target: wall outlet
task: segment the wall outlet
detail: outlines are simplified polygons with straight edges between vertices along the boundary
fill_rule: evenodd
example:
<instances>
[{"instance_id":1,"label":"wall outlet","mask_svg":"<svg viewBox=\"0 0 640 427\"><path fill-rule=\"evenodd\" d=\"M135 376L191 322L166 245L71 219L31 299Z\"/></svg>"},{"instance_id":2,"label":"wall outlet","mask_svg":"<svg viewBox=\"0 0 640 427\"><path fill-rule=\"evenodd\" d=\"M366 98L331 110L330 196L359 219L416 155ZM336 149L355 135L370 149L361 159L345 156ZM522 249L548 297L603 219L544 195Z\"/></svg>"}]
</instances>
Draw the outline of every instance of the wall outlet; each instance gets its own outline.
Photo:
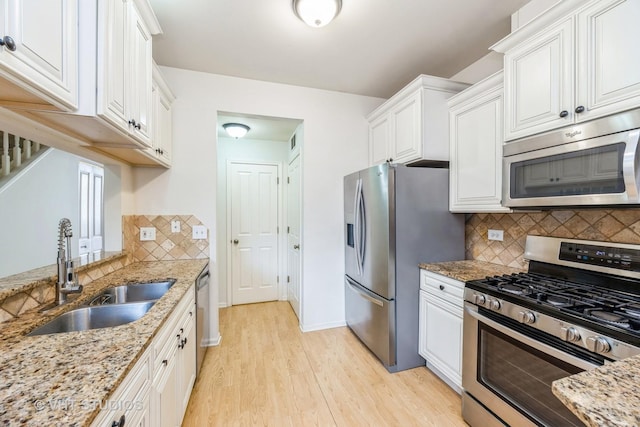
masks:
<instances>
[{"instance_id":1,"label":"wall outlet","mask_svg":"<svg viewBox=\"0 0 640 427\"><path fill-rule=\"evenodd\" d=\"M207 239L207 229L205 226L201 225L194 225L192 228L192 238L195 240Z\"/></svg>"},{"instance_id":2,"label":"wall outlet","mask_svg":"<svg viewBox=\"0 0 640 427\"><path fill-rule=\"evenodd\" d=\"M503 235L504 231L502 230L495 230L489 229L488 232L488 240L502 241L504 240L504 236Z\"/></svg>"},{"instance_id":3,"label":"wall outlet","mask_svg":"<svg viewBox=\"0 0 640 427\"><path fill-rule=\"evenodd\" d=\"M171 223L171 232L174 233L179 233L181 229L181 227L180 220L172 220Z\"/></svg>"},{"instance_id":4,"label":"wall outlet","mask_svg":"<svg viewBox=\"0 0 640 427\"><path fill-rule=\"evenodd\" d=\"M141 227L140 230L140 241L154 241L156 238L156 228L154 227Z\"/></svg>"}]
</instances>

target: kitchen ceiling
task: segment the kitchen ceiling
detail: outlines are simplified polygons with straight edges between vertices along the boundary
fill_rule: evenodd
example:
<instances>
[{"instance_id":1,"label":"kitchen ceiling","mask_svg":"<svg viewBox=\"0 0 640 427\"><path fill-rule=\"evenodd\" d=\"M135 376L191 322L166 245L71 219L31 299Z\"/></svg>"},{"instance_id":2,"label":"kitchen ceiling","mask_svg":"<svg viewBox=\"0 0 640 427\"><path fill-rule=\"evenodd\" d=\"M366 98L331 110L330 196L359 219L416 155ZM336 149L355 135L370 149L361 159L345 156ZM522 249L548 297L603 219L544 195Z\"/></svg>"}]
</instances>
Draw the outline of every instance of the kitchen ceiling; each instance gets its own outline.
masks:
<instances>
[{"instance_id":1,"label":"kitchen ceiling","mask_svg":"<svg viewBox=\"0 0 640 427\"><path fill-rule=\"evenodd\" d=\"M173 67L252 79L365 95L388 98L420 74L450 77L488 53L488 47L510 33L510 15L530 0L344 0L342 10L335 20L323 28L310 28L294 15L290 0L150 0L165 34L154 37L154 58L158 64Z\"/></svg>"}]
</instances>

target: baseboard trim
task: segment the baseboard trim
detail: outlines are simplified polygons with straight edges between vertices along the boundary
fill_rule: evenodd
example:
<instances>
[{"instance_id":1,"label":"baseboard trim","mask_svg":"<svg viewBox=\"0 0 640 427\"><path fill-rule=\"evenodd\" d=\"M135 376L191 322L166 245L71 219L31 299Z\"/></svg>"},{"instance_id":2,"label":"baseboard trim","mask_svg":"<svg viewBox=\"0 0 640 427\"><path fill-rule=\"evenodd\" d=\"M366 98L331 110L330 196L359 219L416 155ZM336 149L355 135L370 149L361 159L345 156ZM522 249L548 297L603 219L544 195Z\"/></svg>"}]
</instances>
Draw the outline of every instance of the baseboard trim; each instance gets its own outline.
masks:
<instances>
[{"instance_id":1,"label":"baseboard trim","mask_svg":"<svg viewBox=\"0 0 640 427\"><path fill-rule=\"evenodd\" d=\"M228 306L229 305L225 302L219 302L219 308L227 308Z\"/></svg>"},{"instance_id":2,"label":"baseboard trim","mask_svg":"<svg viewBox=\"0 0 640 427\"><path fill-rule=\"evenodd\" d=\"M219 334L215 337L207 339L203 339L201 342L203 346L207 347L216 346L220 345L222 338L223 337Z\"/></svg>"},{"instance_id":3,"label":"baseboard trim","mask_svg":"<svg viewBox=\"0 0 640 427\"><path fill-rule=\"evenodd\" d=\"M337 321L335 322L331 322L313 325L308 326L306 325L300 324L300 328L303 333L334 328L346 326L346 321Z\"/></svg>"}]
</instances>

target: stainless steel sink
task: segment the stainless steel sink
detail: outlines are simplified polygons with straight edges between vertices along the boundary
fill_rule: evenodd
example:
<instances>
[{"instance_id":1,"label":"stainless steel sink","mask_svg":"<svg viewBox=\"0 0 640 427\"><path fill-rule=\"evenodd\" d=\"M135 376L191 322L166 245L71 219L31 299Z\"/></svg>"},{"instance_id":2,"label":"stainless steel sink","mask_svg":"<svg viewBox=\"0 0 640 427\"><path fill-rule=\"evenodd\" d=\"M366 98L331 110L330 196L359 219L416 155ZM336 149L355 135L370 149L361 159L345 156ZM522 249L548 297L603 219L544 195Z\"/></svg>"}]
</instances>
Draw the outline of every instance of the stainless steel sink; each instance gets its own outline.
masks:
<instances>
[{"instance_id":1,"label":"stainless steel sink","mask_svg":"<svg viewBox=\"0 0 640 427\"><path fill-rule=\"evenodd\" d=\"M132 322L144 316L154 304L155 300L143 302L78 308L62 314L51 321L28 334L30 336L60 333L75 331L83 331L93 329L112 327L121 325Z\"/></svg>"},{"instance_id":2,"label":"stainless steel sink","mask_svg":"<svg viewBox=\"0 0 640 427\"><path fill-rule=\"evenodd\" d=\"M119 304L133 302L156 300L162 297L174 284L175 280L146 283L140 283L117 286L105 290L90 299L89 305Z\"/></svg>"}]
</instances>

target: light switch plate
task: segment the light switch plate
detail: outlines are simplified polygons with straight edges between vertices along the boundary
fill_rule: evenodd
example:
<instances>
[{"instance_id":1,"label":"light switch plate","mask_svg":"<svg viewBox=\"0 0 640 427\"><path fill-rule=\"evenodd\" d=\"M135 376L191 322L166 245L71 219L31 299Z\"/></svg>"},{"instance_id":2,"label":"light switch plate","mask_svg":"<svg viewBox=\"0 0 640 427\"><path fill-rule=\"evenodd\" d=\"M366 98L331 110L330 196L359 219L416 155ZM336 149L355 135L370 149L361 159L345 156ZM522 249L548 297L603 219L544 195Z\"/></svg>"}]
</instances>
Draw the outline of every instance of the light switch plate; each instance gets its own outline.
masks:
<instances>
[{"instance_id":1,"label":"light switch plate","mask_svg":"<svg viewBox=\"0 0 640 427\"><path fill-rule=\"evenodd\" d=\"M154 227L141 227L140 230L140 241L154 241L156 238L156 228Z\"/></svg>"},{"instance_id":2,"label":"light switch plate","mask_svg":"<svg viewBox=\"0 0 640 427\"><path fill-rule=\"evenodd\" d=\"M504 240L504 236L503 235L504 231L502 230L495 230L489 229L488 232L488 240L502 241Z\"/></svg>"},{"instance_id":3,"label":"light switch plate","mask_svg":"<svg viewBox=\"0 0 640 427\"><path fill-rule=\"evenodd\" d=\"M180 220L172 220L171 223L171 232L174 233L179 233L181 229L181 227Z\"/></svg>"},{"instance_id":4,"label":"light switch plate","mask_svg":"<svg viewBox=\"0 0 640 427\"><path fill-rule=\"evenodd\" d=\"M205 226L201 225L194 225L192 228L192 238L195 240L207 239L207 229Z\"/></svg>"}]
</instances>

